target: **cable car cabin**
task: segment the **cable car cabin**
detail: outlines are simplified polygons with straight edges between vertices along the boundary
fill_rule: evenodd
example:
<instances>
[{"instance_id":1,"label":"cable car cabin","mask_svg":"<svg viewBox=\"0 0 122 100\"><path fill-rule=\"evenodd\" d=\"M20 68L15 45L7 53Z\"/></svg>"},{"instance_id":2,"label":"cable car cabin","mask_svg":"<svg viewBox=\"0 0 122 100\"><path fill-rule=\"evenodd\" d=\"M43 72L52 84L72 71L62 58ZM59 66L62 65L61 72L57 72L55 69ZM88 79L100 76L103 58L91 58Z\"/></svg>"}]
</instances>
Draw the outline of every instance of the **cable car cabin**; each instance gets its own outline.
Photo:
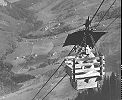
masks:
<instances>
[{"instance_id":1,"label":"cable car cabin","mask_svg":"<svg viewBox=\"0 0 122 100\"><path fill-rule=\"evenodd\" d=\"M104 68L105 61L104 60L104 56L95 57L93 53L92 52L88 55L83 56L83 54L81 57L75 56L69 56L65 58L66 69L66 73L70 76L70 81L72 85L76 90L85 89L98 87L98 82L99 84L100 80L102 80L103 76L105 74L104 70L103 72Z\"/></svg>"},{"instance_id":2,"label":"cable car cabin","mask_svg":"<svg viewBox=\"0 0 122 100\"><path fill-rule=\"evenodd\" d=\"M89 27L91 22L91 21L88 16L88 18L85 24L85 28L81 30L75 32L71 34L68 34L68 35L63 45L64 48L64 46L75 45L73 49L76 53L76 55L74 56L69 56L65 58L66 69L66 73L70 76L70 80L73 87L78 90L83 89L93 88L98 87L98 84L102 79L104 75L105 74L103 70L104 70L104 66L105 62L104 60L104 56L100 56L100 55L95 47L95 45L100 38L102 36L107 32L101 32L95 31ZM92 48L96 49L96 50L97 58L92 51Z\"/></svg>"}]
</instances>

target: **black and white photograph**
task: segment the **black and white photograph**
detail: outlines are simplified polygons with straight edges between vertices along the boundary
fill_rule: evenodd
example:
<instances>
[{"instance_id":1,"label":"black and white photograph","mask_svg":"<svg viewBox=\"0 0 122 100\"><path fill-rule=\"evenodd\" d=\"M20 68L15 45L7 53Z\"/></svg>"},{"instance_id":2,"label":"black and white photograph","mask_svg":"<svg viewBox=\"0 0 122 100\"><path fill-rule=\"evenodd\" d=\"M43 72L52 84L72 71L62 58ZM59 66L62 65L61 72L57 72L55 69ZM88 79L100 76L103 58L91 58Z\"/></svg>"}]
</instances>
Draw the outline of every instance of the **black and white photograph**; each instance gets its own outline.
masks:
<instances>
[{"instance_id":1,"label":"black and white photograph","mask_svg":"<svg viewBox=\"0 0 122 100\"><path fill-rule=\"evenodd\" d=\"M121 0L0 0L0 100L121 100L121 37Z\"/></svg>"}]
</instances>

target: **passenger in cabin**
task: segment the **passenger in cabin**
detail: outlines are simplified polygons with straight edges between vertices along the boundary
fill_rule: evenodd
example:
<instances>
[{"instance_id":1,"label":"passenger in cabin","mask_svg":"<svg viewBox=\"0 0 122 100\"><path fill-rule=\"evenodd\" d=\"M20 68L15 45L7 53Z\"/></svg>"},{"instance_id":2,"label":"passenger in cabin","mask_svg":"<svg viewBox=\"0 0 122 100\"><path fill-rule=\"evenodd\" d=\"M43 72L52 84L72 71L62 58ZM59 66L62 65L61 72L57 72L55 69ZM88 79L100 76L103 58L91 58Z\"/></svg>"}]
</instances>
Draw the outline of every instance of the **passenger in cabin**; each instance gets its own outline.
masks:
<instances>
[{"instance_id":1,"label":"passenger in cabin","mask_svg":"<svg viewBox=\"0 0 122 100\"><path fill-rule=\"evenodd\" d=\"M92 51L92 48L89 47L89 45L87 45L86 50L86 54L87 54L89 58L94 58L95 57L95 56ZM97 60L95 58L93 61L93 63L97 62Z\"/></svg>"},{"instance_id":2,"label":"passenger in cabin","mask_svg":"<svg viewBox=\"0 0 122 100\"><path fill-rule=\"evenodd\" d=\"M80 47L81 46L77 45L74 47L74 51L77 52L78 52L78 51Z\"/></svg>"},{"instance_id":3,"label":"passenger in cabin","mask_svg":"<svg viewBox=\"0 0 122 100\"><path fill-rule=\"evenodd\" d=\"M93 52L91 52L92 50L91 46L90 48L88 44L86 47L86 54L89 55Z\"/></svg>"},{"instance_id":4,"label":"passenger in cabin","mask_svg":"<svg viewBox=\"0 0 122 100\"><path fill-rule=\"evenodd\" d=\"M82 59L86 57L87 57L85 49L85 47L80 47L78 50L77 54L78 54L76 57L76 64L81 64L82 65L84 61Z\"/></svg>"},{"instance_id":5,"label":"passenger in cabin","mask_svg":"<svg viewBox=\"0 0 122 100\"><path fill-rule=\"evenodd\" d=\"M85 51L85 47L82 47L78 50L79 58L83 58L87 56Z\"/></svg>"},{"instance_id":6,"label":"passenger in cabin","mask_svg":"<svg viewBox=\"0 0 122 100\"><path fill-rule=\"evenodd\" d=\"M81 47L78 51L79 56L78 54L79 58L84 58L88 56L89 57L93 57L94 56L95 57L93 53L92 55L91 48L87 45L86 49L85 51L85 47Z\"/></svg>"}]
</instances>

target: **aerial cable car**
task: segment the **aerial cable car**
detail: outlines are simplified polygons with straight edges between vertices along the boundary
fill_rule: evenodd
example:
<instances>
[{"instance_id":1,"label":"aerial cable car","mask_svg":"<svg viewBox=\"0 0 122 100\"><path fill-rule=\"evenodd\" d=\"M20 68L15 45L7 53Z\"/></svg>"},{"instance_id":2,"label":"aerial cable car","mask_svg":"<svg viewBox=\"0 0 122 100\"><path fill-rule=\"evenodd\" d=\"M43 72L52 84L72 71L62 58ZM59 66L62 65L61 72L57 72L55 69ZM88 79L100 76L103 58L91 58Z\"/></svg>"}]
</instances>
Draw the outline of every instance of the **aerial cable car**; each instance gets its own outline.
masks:
<instances>
[{"instance_id":1,"label":"aerial cable car","mask_svg":"<svg viewBox=\"0 0 122 100\"><path fill-rule=\"evenodd\" d=\"M68 35L63 46L75 45L75 52L76 52L74 56L69 56L65 57L65 63L66 73L69 75L71 84L76 90L86 89L93 88L98 88L100 82L103 78L105 73L104 71L104 67L105 63L104 56L99 54L97 50L94 52L97 52L97 54L96 56L93 52L93 48L95 48L96 41L97 42L100 38L100 37L104 35L107 32L98 32L93 30L89 28L89 22L90 24L89 16L85 24L85 29L83 30L78 31Z\"/></svg>"}]
</instances>

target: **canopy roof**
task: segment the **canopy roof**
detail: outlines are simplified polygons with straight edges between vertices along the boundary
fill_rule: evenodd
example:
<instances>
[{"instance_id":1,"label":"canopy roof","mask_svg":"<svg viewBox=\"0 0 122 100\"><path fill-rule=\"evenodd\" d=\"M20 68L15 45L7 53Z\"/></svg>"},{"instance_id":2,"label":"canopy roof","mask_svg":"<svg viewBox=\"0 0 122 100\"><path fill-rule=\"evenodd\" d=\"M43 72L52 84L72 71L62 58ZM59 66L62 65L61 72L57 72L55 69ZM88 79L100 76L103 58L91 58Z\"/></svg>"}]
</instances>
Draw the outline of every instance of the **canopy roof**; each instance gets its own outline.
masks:
<instances>
[{"instance_id":1,"label":"canopy roof","mask_svg":"<svg viewBox=\"0 0 122 100\"><path fill-rule=\"evenodd\" d=\"M99 40L101 36L102 36L107 32L99 32L97 31L95 32L91 30L81 30L83 31L78 31L71 34L68 34L68 35L63 46L64 48L64 46L73 45L79 45L84 46L84 42L85 43L90 46L93 47L94 47L94 44L95 43ZM94 42L93 44L93 42L91 36L93 37Z\"/></svg>"}]
</instances>

